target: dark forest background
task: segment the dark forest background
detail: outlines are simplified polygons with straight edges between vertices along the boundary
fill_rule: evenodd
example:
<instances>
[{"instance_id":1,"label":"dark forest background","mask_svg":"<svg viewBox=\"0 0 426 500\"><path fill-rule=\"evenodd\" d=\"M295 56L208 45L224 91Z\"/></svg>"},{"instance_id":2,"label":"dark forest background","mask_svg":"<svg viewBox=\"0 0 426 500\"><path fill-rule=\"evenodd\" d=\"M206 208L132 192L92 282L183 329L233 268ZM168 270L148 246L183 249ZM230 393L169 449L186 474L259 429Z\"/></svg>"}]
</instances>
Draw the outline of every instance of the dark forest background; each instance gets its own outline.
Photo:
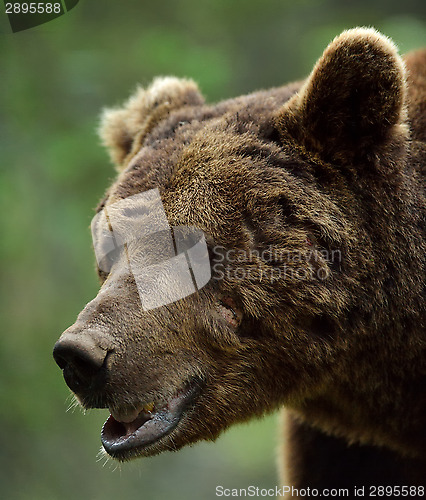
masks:
<instances>
[{"instance_id":1,"label":"dark forest background","mask_svg":"<svg viewBox=\"0 0 426 500\"><path fill-rule=\"evenodd\" d=\"M158 74L192 77L210 102L305 77L330 40L344 29L356 26L373 26L394 39L403 53L426 44L426 2L422 0L319 0L213 0L102 1L82 0L72 11L50 23L12 35L2 8L0 15L0 261L1 285L0 388L0 497L9 500L139 499L162 500L167 498L191 500L215 498L215 486L236 487L273 487L276 483L277 415L230 430L215 443L203 443L177 453L142 460L121 466L96 460L100 444L100 428L106 417L106 411L66 411L71 401L60 372L51 358L52 347L59 334L73 322L78 312L98 291L89 227L95 206L115 174L95 132L101 107L122 102L138 83L147 84Z\"/></svg>"}]
</instances>

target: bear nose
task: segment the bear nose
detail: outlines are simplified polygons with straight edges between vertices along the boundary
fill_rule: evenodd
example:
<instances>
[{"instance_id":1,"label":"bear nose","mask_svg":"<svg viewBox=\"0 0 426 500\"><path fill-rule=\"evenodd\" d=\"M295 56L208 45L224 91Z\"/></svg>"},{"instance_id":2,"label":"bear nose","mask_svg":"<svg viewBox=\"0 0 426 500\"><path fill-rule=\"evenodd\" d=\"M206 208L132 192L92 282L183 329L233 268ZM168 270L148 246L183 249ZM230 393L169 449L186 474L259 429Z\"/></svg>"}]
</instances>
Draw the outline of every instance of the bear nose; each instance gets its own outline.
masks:
<instances>
[{"instance_id":1,"label":"bear nose","mask_svg":"<svg viewBox=\"0 0 426 500\"><path fill-rule=\"evenodd\" d=\"M106 370L104 368L104 363L108 354L108 350L99 346L93 337L89 334L70 334L64 333L54 346L53 356L57 364L63 371L65 381L71 390L79 394L99 388L105 381Z\"/></svg>"}]
</instances>

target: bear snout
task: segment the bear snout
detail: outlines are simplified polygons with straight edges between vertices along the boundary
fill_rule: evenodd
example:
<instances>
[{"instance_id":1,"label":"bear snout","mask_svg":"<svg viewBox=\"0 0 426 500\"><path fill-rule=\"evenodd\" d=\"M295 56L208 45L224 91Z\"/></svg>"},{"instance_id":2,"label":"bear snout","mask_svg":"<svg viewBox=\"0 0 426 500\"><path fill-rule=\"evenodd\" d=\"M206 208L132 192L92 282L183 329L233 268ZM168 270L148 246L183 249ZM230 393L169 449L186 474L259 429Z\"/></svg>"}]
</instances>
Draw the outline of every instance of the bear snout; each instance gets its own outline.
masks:
<instances>
[{"instance_id":1,"label":"bear snout","mask_svg":"<svg viewBox=\"0 0 426 500\"><path fill-rule=\"evenodd\" d=\"M56 343L54 347L53 354L55 361L62 370L64 378L69 388L78 395L85 395L89 391L99 390L105 385L106 379L106 371L105 364L109 350L100 346L96 339L98 337L97 332L86 331L78 334L70 332L67 330Z\"/></svg>"}]
</instances>

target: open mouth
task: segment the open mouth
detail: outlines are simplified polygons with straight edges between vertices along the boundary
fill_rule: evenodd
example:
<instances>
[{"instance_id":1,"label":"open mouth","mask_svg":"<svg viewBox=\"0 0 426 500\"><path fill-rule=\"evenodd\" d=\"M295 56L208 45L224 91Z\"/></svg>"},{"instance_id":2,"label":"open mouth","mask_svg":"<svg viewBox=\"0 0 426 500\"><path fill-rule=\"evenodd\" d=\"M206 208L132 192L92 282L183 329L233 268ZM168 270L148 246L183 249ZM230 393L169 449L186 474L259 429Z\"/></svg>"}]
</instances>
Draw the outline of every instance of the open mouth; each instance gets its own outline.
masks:
<instances>
[{"instance_id":1,"label":"open mouth","mask_svg":"<svg viewBox=\"0 0 426 500\"><path fill-rule=\"evenodd\" d=\"M149 403L130 412L122 412L112 411L102 428L101 439L105 451L111 456L119 460L124 460L143 453L151 445L155 444L160 445L160 441L176 427L188 409L193 406L194 401L199 392L199 384L192 384L172 398L161 408L156 409L153 403Z\"/></svg>"}]
</instances>

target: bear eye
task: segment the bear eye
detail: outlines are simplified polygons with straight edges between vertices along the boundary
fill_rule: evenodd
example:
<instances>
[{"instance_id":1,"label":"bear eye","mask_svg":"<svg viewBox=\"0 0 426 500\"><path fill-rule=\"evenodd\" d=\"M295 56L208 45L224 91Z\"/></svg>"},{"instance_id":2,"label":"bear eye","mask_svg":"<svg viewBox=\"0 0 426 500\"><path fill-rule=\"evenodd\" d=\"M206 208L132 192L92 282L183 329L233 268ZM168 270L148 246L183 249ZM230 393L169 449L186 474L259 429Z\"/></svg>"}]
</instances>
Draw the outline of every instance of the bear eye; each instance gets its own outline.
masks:
<instances>
[{"instance_id":1,"label":"bear eye","mask_svg":"<svg viewBox=\"0 0 426 500\"><path fill-rule=\"evenodd\" d=\"M109 275L109 273L105 271L104 271L98 267L96 268L99 280L101 285L105 282Z\"/></svg>"},{"instance_id":2,"label":"bear eye","mask_svg":"<svg viewBox=\"0 0 426 500\"><path fill-rule=\"evenodd\" d=\"M217 301L217 307L218 311L225 320L231 325L236 328L240 326L242 319L243 315L242 311L238 307L235 302L231 297L225 297Z\"/></svg>"}]
</instances>

